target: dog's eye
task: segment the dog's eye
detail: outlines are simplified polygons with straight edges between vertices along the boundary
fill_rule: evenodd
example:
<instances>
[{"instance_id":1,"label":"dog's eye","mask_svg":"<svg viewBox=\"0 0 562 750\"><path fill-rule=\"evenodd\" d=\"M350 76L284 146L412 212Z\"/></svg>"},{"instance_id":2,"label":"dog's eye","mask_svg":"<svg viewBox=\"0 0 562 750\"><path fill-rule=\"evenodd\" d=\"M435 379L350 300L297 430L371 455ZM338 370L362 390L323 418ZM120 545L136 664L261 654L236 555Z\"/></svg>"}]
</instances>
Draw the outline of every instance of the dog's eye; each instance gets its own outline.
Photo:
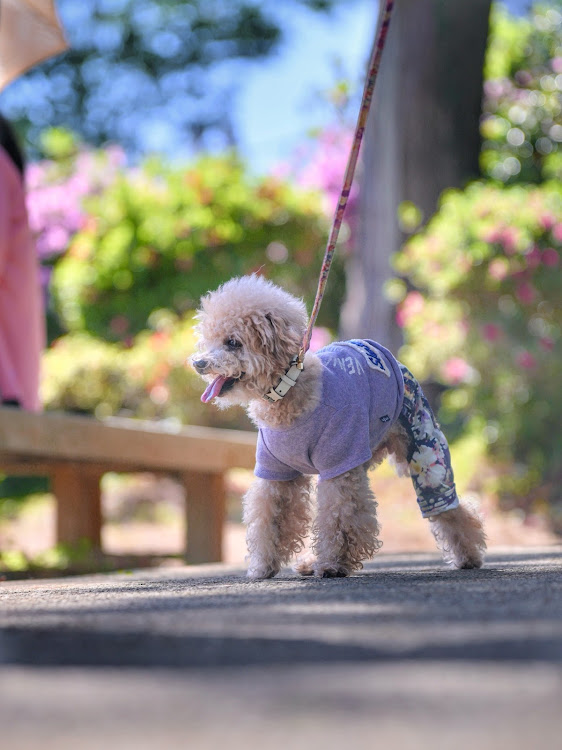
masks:
<instances>
[{"instance_id":1,"label":"dog's eye","mask_svg":"<svg viewBox=\"0 0 562 750\"><path fill-rule=\"evenodd\" d=\"M227 346L232 349L236 349L241 348L242 344L234 338L230 338L225 341L226 346Z\"/></svg>"}]
</instances>

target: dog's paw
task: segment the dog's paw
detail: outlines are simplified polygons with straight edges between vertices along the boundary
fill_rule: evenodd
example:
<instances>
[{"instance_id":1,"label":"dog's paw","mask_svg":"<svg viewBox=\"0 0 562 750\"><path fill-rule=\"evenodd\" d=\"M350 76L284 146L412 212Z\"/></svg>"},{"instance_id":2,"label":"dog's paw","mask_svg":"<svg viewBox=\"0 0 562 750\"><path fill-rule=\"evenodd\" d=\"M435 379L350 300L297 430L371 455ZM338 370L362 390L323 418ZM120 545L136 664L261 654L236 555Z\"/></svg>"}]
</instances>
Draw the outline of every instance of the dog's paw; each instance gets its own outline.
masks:
<instances>
[{"instance_id":1,"label":"dog's paw","mask_svg":"<svg viewBox=\"0 0 562 750\"><path fill-rule=\"evenodd\" d=\"M247 572L247 577L253 580L261 580L273 578L279 571L279 568L275 568L270 566L256 566L254 567L250 567Z\"/></svg>"},{"instance_id":2,"label":"dog's paw","mask_svg":"<svg viewBox=\"0 0 562 750\"><path fill-rule=\"evenodd\" d=\"M313 556L306 556L298 559L293 566L293 571L298 574L305 577L314 576L314 568L316 561Z\"/></svg>"},{"instance_id":3,"label":"dog's paw","mask_svg":"<svg viewBox=\"0 0 562 750\"><path fill-rule=\"evenodd\" d=\"M325 578L347 577L351 572L348 567L340 563L335 563L331 564L324 564L316 565L314 569L314 575L318 577Z\"/></svg>"},{"instance_id":4,"label":"dog's paw","mask_svg":"<svg viewBox=\"0 0 562 750\"><path fill-rule=\"evenodd\" d=\"M455 557L452 562L452 566L457 569L464 570L481 568L483 564L483 555L475 554L471 556L463 556Z\"/></svg>"}]
</instances>

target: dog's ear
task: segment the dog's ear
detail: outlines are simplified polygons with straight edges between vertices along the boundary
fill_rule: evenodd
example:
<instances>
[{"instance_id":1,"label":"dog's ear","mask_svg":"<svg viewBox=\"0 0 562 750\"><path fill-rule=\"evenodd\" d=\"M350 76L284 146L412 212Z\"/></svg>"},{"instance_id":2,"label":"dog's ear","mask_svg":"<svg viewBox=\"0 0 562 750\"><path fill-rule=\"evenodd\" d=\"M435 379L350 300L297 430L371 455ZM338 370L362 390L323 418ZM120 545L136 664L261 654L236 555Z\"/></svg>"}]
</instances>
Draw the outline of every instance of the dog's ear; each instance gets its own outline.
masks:
<instances>
[{"instance_id":1,"label":"dog's ear","mask_svg":"<svg viewBox=\"0 0 562 750\"><path fill-rule=\"evenodd\" d=\"M282 315L270 313L266 313L265 318L267 322L265 327L269 327L269 331L264 330L264 344L275 357L283 360L292 358L296 354L300 344L301 334L291 322L289 319Z\"/></svg>"}]
</instances>

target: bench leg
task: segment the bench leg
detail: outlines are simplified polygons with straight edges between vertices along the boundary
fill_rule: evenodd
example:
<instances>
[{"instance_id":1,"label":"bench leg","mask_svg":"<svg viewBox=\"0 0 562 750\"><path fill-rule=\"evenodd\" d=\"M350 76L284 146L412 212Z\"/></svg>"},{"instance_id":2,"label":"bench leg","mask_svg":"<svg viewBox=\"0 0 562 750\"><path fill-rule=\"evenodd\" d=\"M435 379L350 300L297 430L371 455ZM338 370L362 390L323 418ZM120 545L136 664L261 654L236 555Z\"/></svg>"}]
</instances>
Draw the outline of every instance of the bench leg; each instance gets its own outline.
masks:
<instances>
[{"instance_id":1,"label":"bench leg","mask_svg":"<svg viewBox=\"0 0 562 750\"><path fill-rule=\"evenodd\" d=\"M182 474L182 480L185 487L186 499L187 529L187 550L186 559L188 563L193 564L221 561L223 556L222 545L223 532L225 519L225 487L223 475L214 473L190 472Z\"/></svg>"},{"instance_id":2,"label":"bench leg","mask_svg":"<svg viewBox=\"0 0 562 750\"><path fill-rule=\"evenodd\" d=\"M86 538L91 544L93 549L101 550L101 530L102 520L100 482L102 475L99 471L72 465L62 465L55 468L51 476L51 488L57 502L57 539L58 543L75 544Z\"/></svg>"}]
</instances>

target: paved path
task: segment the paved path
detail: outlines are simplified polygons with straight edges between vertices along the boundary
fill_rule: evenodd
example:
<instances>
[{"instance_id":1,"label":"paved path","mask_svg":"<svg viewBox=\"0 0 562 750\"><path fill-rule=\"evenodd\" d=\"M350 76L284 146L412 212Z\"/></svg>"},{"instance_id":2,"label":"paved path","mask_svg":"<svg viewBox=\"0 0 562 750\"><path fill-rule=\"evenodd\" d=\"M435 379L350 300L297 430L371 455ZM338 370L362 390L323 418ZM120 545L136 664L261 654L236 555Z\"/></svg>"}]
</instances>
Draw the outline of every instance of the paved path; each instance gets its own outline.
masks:
<instances>
[{"instance_id":1,"label":"paved path","mask_svg":"<svg viewBox=\"0 0 562 750\"><path fill-rule=\"evenodd\" d=\"M13 749L88 749L205 748L311 748L374 747L383 743L387 748L521 749L559 747L562 734L562 551L560 547L494 553L482 571L449 571L431 555L380 556L360 574L348 579L322 580L296 578L288 572L272 581L249 582L236 569L208 566L31 582L0 583L0 720L2 747Z\"/></svg>"}]
</instances>

